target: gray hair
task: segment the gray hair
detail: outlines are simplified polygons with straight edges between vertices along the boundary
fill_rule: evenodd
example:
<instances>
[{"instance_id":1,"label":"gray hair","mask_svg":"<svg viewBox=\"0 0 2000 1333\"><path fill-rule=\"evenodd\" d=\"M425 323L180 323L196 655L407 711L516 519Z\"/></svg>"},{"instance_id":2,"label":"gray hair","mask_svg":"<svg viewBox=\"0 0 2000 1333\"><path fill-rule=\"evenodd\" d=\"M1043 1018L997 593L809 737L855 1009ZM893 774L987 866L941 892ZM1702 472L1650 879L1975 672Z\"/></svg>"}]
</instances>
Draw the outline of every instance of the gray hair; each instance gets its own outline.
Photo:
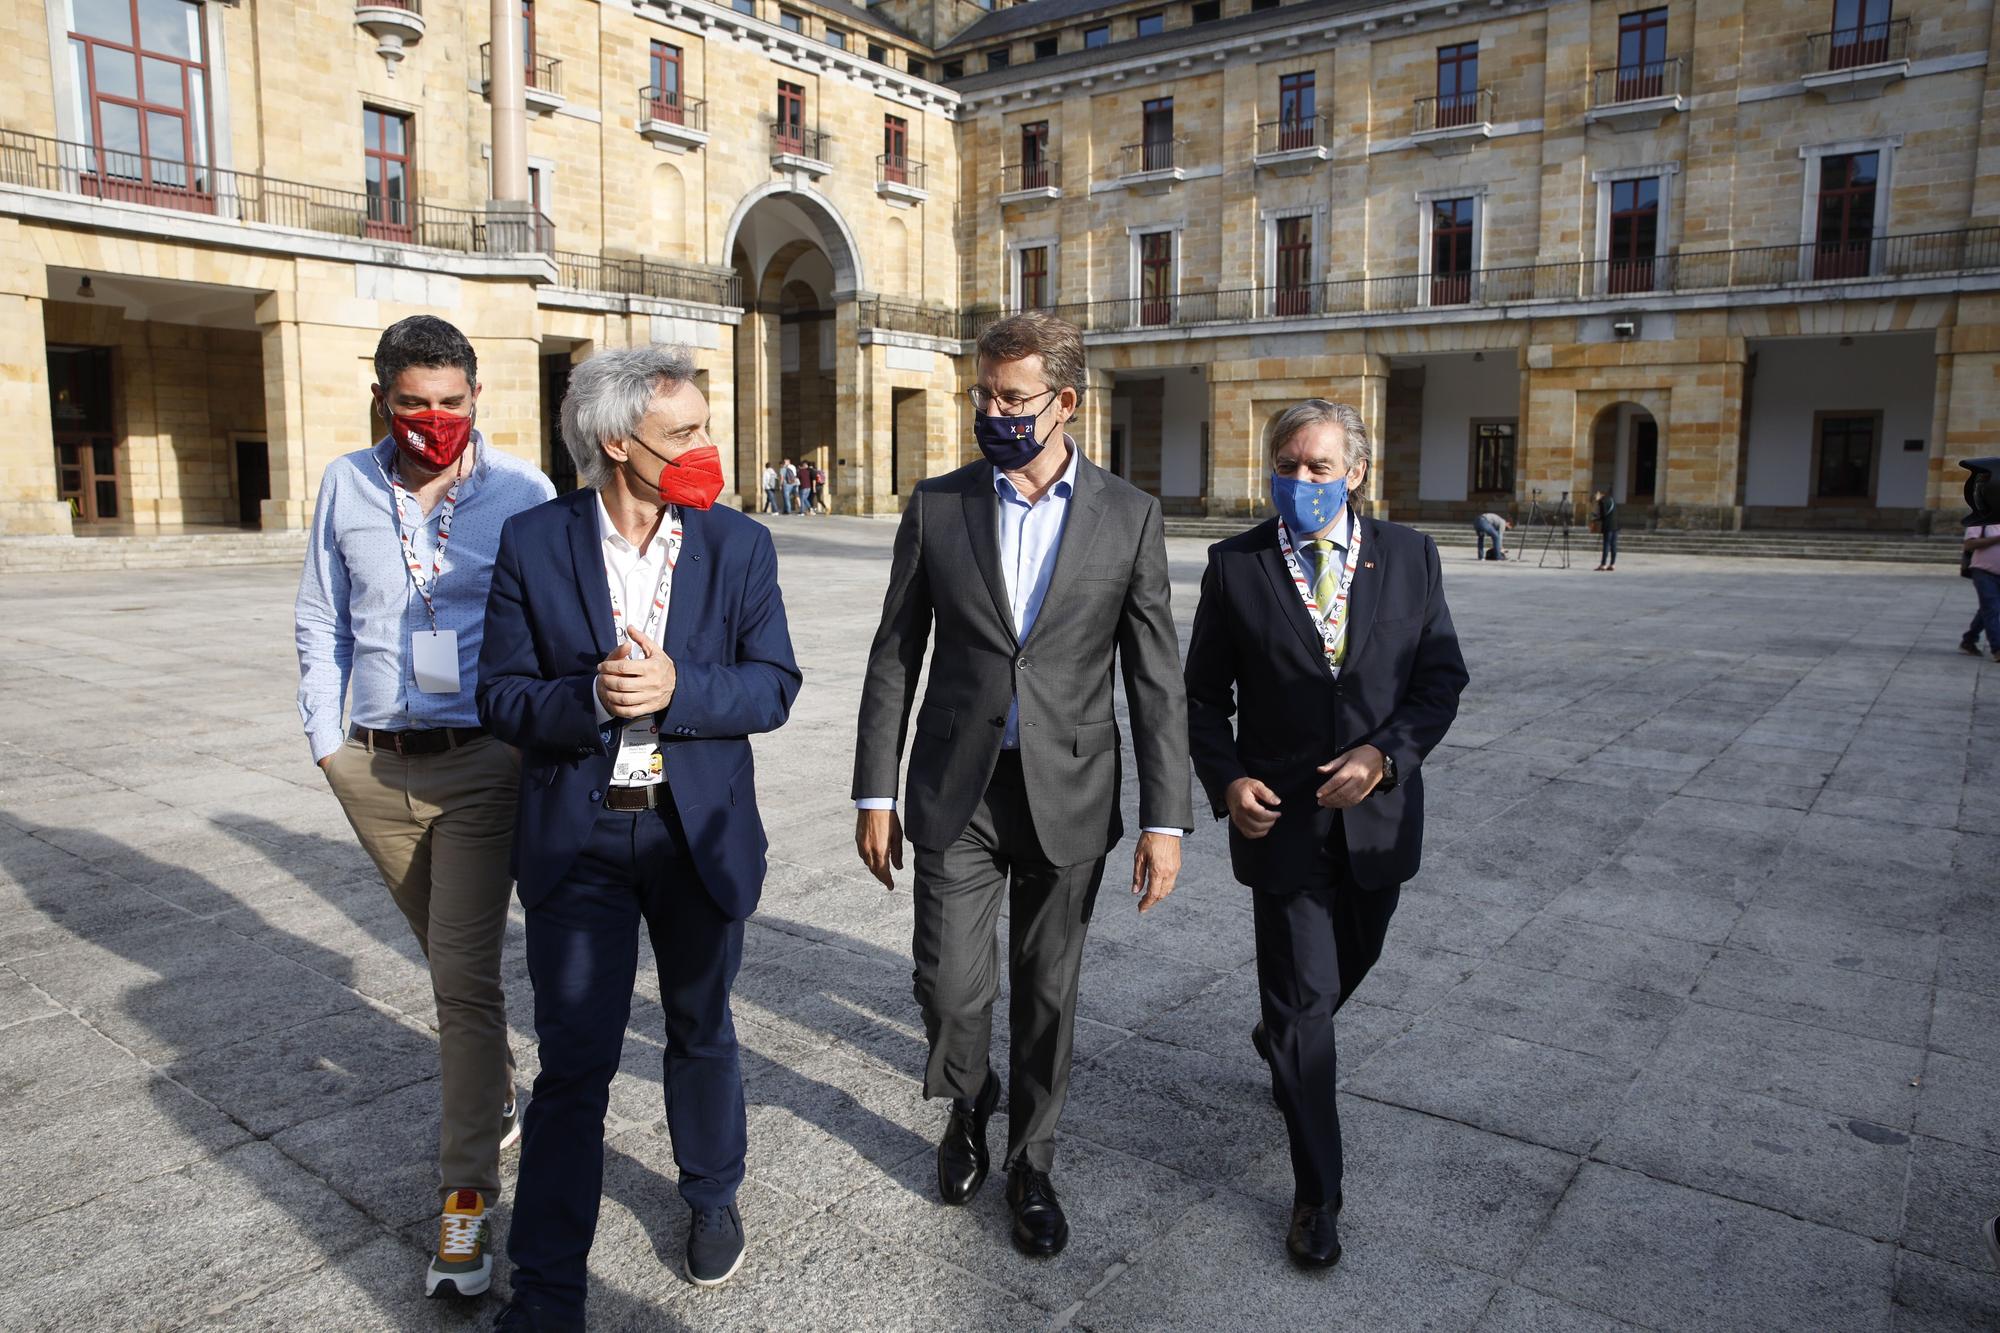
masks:
<instances>
[{"instance_id":1,"label":"gray hair","mask_svg":"<svg viewBox=\"0 0 2000 1333\"><path fill-rule=\"evenodd\" d=\"M583 485L600 489L609 483L617 470L602 448L606 441L634 438L655 397L696 378L693 354L685 345L651 344L600 351L573 369L561 410L561 432Z\"/></svg>"},{"instance_id":2,"label":"gray hair","mask_svg":"<svg viewBox=\"0 0 2000 1333\"><path fill-rule=\"evenodd\" d=\"M1372 440L1364 420L1356 408L1316 397L1294 405L1277 417L1272 426L1270 452L1273 457L1296 435L1305 429L1324 424L1337 425L1342 431L1344 457L1349 470L1358 462L1372 464Z\"/></svg>"}]
</instances>

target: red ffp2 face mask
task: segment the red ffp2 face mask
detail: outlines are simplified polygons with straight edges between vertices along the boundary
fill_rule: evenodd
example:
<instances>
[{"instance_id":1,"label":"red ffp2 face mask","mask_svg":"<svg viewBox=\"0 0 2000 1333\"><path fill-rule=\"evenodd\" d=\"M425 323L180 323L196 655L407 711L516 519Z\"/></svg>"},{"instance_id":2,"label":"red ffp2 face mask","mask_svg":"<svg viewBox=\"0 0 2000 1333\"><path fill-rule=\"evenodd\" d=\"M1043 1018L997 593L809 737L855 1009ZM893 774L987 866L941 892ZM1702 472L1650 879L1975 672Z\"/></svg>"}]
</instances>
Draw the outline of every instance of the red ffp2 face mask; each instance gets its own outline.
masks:
<instances>
[{"instance_id":1,"label":"red ffp2 face mask","mask_svg":"<svg viewBox=\"0 0 2000 1333\"><path fill-rule=\"evenodd\" d=\"M412 414L394 414L389 417L390 433L400 448L433 469L449 467L459 459L468 445L473 422L471 417L439 410L429 410Z\"/></svg>"},{"instance_id":2,"label":"red ffp2 face mask","mask_svg":"<svg viewBox=\"0 0 2000 1333\"><path fill-rule=\"evenodd\" d=\"M664 465L656 482L662 503L702 510L710 509L724 488L719 449L711 445L699 446L688 450L670 461L636 439L641 448L661 459Z\"/></svg>"}]
</instances>

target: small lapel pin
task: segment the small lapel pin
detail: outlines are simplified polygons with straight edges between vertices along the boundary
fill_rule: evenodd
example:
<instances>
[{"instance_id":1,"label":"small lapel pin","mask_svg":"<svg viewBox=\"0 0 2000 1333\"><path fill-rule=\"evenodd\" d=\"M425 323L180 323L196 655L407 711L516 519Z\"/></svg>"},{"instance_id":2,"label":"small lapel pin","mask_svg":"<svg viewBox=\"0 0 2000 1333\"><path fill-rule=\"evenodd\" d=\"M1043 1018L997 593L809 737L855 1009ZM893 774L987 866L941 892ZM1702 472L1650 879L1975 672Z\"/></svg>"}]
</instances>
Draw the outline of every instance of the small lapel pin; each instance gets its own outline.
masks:
<instances>
[{"instance_id":1,"label":"small lapel pin","mask_svg":"<svg viewBox=\"0 0 2000 1333\"><path fill-rule=\"evenodd\" d=\"M1363 561L1364 568L1371 569L1375 568L1375 563L1372 561Z\"/></svg>"}]
</instances>

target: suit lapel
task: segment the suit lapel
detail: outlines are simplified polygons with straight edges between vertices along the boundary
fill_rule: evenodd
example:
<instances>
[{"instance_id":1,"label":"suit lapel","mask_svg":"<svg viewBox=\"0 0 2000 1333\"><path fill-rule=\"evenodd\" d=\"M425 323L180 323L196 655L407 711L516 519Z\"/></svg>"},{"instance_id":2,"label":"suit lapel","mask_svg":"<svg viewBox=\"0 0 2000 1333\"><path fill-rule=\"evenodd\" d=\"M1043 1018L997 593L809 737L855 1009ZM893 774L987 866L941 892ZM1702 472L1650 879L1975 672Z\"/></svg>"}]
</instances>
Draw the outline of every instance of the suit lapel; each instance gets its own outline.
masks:
<instances>
[{"instance_id":1,"label":"suit lapel","mask_svg":"<svg viewBox=\"0 0 2000 1333\"><path fill-rule=\"evenodd\" d=\"M684 656L691 626L705 614L708 591L706 526L708 515L703 511L684 507L681 511L683 540L672 584L663 646L671 659L678 660Z\"/></svg>"},{"instance_id":2,"label":"suit lapel","mask_svg":"<svg viewBox=\"0 0 2000 1333\"><path fill-rule=\"evenodd\" d=\"M1386 568L1385 552L1378 540L1377 527L1372 519L1358 518L1357 529L1361 535L1360 563L1350 593L1349 622L1342 670L1358 660L1374 621Z\"/></svg>"},{"instance_id":3,"label":"suit lapel","mask_svg":"<svg viewBox=\"0 0 2000 1333\"><path fill-rule=\"evenodd\" d=\"M1266 574L1279 605L1281 617L1291 626L1316 662L1324 669L1325 651L1323 642L1307 611L1288 570L1277 540L1277 528L1273 523L1269 540L1258 553L1258 559Z\"/></svg>"},{"instance_id":4,"label":"suit lapel","mask_svg":"<svg viewBox=\"0 0 2000 1333\"><path fill-rule=\"evenodd\" d=\"M972 556L987 587L1000 620L1010 639L1018 642L1018 634L1012 617L1010 601L1000 565L998 529L998 500L989 466L969 469L969 481L961 494L964 514Z\"/></svg>"},{"instance_id":5,"label":"suit lapel","mask_svg":"<svg viewBox=\"0 0 2000 1333\"><path fill-rule=\"evenodd\" d=\"M576 493L579 499L573 506L569 524L569 537L576 581L582 595L582 606L599 659L608 656L613 649L613 618L604 563L598 513L600 503L594 490L585 489Z\"/></svg>"},{"instance_id":6,"label":"suit lapel","mask_svg":"<svg viewBox=\"0 0 2000 1333\"><path fill-rule=\"evenodd\" d=\"M1103 501L1103 473L1085 457L1079 460L1077 476L1059 539L1055 565L1031 639L1050 618L1050 609L1059 608L1083 568L1087 567L1096 534L1101 525L1097 520Z\"/></svg>"}]
</instances>

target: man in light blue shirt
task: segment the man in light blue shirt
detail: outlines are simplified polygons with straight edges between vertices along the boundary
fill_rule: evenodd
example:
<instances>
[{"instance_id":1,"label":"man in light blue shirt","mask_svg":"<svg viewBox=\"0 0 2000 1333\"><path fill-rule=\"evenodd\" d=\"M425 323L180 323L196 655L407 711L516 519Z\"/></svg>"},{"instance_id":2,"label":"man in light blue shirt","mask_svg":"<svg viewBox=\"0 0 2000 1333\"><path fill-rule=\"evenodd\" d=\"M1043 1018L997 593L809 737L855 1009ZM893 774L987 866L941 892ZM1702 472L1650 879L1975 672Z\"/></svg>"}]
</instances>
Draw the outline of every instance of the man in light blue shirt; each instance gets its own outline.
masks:
<instances>
[{"instance_id":1,"label":"man in light blue shirt","mask_svg":"<svg viewBox=\"0 0 2000 1333\"><path fill-rule=\"evenodd\" d=\"M376 347L374 405L390 426L382 442L331 462L323 476L296 605L300 713L311 751L430 962L437 1012L443 1108L439 1167L442 1208L438 1243L426 1278L426 1294L477 1295L491 1284L490 1234L485 1215L499 1194L499 1153L519 1132L499 961L512 883L509 864L519 772L518 755L481 730L474 701L485 603L502 527L508 519L553 497L553 487L539 469L491 449L473 427L479 390L475 353L461 331L434 316L415 316L389 327Z\"/></svg>"}]
</instances>

